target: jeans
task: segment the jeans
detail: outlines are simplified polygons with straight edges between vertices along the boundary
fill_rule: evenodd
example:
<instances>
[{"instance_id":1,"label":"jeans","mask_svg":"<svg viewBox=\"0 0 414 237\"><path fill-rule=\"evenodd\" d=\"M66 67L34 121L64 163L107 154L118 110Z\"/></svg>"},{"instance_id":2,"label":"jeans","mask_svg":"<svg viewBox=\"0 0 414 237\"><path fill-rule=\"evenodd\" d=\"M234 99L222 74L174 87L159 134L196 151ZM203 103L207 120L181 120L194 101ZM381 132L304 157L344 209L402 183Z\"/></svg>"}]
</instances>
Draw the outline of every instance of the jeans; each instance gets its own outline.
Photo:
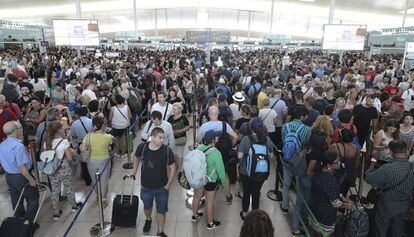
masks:
<instances>
[{"instance_id":1,"label":"jeans","mask_svg":"<svg viewBox=\"0 0 414 237\"><path fill-rule=\"evenodd\" d=\"M251 179L247 176L243 175L240 175L240 178L243 188L244 195L243 193L242 208L243 212L247 212L249 208L250 202L250 195L252 198L252 210L255 210L259 208L260 190L264 182L265 181L258 182Z\"/></svg>"},{"instance_id":2,"label":"jeans","mask_svg":"<svg viewBox=\"0 0 414 237\"><path fill-rule=\"evenodd\" d=\"M297 186L296 189L297 190L296 197L297 195L294 213L292 229L297 230L299 227L301 220L304 221L306 220L306 213L303 208L305 200L307 204L310 196L311 184L311 177L307 176L302 176L298 177L295 177ZM288 168L284 167L283 172L283 186L282 193L283 197L282 206L285 210L289 208L289 199L290 201L289 191L292 180L293 175Z\"/></svg>"},{"instance_id":3,"label":"jeans","mask_svg":"<svg viewBox=\"0 0 414 237\"><path fill-rule=\"evenodd\" d=\"M6 174L6 181L9 187L13 210L18 205L17 209L15 213L15 217L24 217L25 219L33 221L37 211L39 207L39 193L37 187L27 186L24 191L22 199L19 204L17 203L23 189L28 182L24 176L20 174ZM27 203L26 212L23 203L23 198Z\"/></svg>"}]
</instances>

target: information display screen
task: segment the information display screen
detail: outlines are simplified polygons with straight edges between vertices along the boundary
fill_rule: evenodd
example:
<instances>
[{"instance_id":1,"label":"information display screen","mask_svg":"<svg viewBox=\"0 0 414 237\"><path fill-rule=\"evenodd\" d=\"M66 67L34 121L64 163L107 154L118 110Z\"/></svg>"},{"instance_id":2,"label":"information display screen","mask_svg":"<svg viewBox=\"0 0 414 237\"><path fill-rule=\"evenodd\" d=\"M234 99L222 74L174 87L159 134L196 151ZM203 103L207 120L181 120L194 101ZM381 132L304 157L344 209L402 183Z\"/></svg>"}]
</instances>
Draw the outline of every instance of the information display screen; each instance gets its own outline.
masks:
<instances>
[{"instance_id":1,"label":"information display screen","mask_svg":"<svg viewBox=\"0 0 414 237\"><path fill-rule=\"evenodd\" d=\"M344 25L326 24L324 26L324 30L322 48L325 50L363 50L364 46L366 31L366 26L356 25Z\"/></svg>"},{"instance_id":2,"label":"information display screen","mask_svg":"<svg viewBox=\"0 0 414 237\"><path fill-rule=\"evenodd\" d=\"M55 42L56 45L75 46L99 46L99 31L98 24L96 20L82 19L78 19L70 20L66 19L64 20L53 20L53 23Z\"/></svg>"}]
</instances>

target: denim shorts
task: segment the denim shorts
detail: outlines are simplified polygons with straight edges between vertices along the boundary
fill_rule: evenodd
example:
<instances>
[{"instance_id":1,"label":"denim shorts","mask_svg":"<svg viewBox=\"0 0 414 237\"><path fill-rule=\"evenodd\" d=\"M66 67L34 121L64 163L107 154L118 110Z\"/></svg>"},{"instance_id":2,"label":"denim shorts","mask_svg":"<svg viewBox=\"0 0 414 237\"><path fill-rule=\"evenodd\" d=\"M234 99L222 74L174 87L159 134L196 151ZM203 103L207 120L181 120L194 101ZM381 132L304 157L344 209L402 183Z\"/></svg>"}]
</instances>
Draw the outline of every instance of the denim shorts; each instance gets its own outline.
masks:
<instances>
[{"instance_id":1,"label":"denim shorts","mask_svg":"<svg viewBox=\"0 0 414 237\"><path fill-rule=\"evenodd\" d=\"M144 204L144 210L152 209L153 205L154 198L155 198L157 213L161 214L165 214L168 210L168 205L169 191L163 187L156 189L150 189L142 187L141 188L141 198Z\"/></svg>"}]
</instances>

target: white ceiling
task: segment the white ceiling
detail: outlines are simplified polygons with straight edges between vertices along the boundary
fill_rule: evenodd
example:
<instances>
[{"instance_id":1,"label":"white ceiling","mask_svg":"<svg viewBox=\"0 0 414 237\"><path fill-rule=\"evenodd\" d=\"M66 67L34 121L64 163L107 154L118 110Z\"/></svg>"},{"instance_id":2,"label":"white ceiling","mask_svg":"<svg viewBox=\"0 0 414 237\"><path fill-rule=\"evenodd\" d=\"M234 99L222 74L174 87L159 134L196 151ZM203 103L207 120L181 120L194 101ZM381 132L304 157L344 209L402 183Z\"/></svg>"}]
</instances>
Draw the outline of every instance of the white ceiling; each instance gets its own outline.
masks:
<instances>
[{"instance_id":1,"label":"white ceiling","mask_svg":"<svg viewBox=\"0 0 414 237\"><path fill-rule=\"evenodd\" d=\"M329 8L330 0L316 0L310 3L297 0L274 0L274 14L272 28L270 30L270 22L271 0L155 0L149 1L137 0L137 23L138 31L153 31L155 27L155 18L157 18L157 25L161 32L170 32L169 29L204 28L208 27L234 31L248 31L248 21L249 15L248 11L252 11L250 31L264 35L268 33L277 34L285 34L313 38L321 37L323 24L328 23ZM336 0L336 7L334 15L334 23L368 25L368 29L376 29L401 26L405 0ZM0 19L38 23L51 24L51 19L64 18L76 18L75 0L39 0L35 1L15 0L0 0ZM134 31L133 0L81 0L82 18L93 18L99 20L100 30L104 33L120 31ZM414 16L409 14L406 21L406 26L414 26ZM414 7L410 2L409 8ZM158 9L156 13L154 9Z\"/></svg>"}]
</instances>

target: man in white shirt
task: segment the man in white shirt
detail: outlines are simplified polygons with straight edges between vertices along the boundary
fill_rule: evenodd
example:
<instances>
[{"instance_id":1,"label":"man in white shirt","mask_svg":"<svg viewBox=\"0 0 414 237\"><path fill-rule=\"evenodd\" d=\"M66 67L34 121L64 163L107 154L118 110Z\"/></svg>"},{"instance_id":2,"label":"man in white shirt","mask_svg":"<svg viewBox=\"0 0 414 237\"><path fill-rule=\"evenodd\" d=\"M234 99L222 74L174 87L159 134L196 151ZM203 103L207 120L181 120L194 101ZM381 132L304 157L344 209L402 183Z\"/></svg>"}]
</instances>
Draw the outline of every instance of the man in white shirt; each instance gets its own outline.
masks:
<instances>
[{"instance_id":1,"label":"man in white shirt","mask_svg":"<svg viewBox=\"0 0 414 237\"><path fill-rule=\"evenodd\" d=\"M407 111L407 112L414 108L414 89L413 91L414 82L412 82L411 87L409 90L404 91L401 97L404 101L403 103L405 111Z\"/></svg>"},{"instance_id":2,"label":"man in white shirt","mask_svg":"<svg viewBox=\"0 0 414 237\"><path fill-rule=\"evenodd\" d=\"M169 146L172 150L175 150L175 141L174 134L172 126L169 122L162 120L162 116L161 112L157 111L153 111L151 114L151 120L147 122L142 130L141 135L141 139L143 142L148 140L150 137L151 132L155 127L159 127L163 129L165 133L165 135L167 139L164 140L164 144Z\"/></svg>"},{"instance_id":3,"label":"man in white shirt","mask_svg":"<svg viewBox=\"0 0 414 237\"><path fill-rule=\"evenodd\" d=\"M89 73L89 69L86 67L86 63L83 63L82 66L83 66L80 70L81 78L84 79L87 75Z\"/></svg>"},{"instance_id":4,"label":"man in white shirt","mask_svg":"<svg viewBox=\"0 0 414 237\"><path fill-rule=\"evenodd\" d=\"M276 126L275 128L277 114L276 111L271 108L269 104L270 102L268 98L264 98L262 104L263 102L263 109L260 109L259 112L259 118L261 118L268 131L269 135L269 137L275 145L276 143Z\"/></svg>"},{"instance_id":5,"label":"man in white shirt","mask_svg":"<svg viewBox=\"0 0 414 237\"><path fill-rule=\"evenodd\" d=\"M157 97L158 95L158 102L153 105L151 111L151 112L155 111L159 111L162 115L162 119L166 121L168 120L172 113L172 105L167 102L166 99L166 95L163 91L159 91Z\"/></svg>"},{"instance_id":6,"label":"man in white shirt","mask_svg":"<svg viewBox=\"0 0 414 237\"><path fill-rule=\"evenodd\" d=\"M87 89L83 90L82 94L83 100L83 105L87 106L91 100L97 100L96 93L95 95L94 91L96 88L96 82L92 81L89 84Z\"/></svg>"},{"instance_id":7,"label":"man in white shirt","mask_svg":"<svg viewBox=\"0 0 414 237\"><path fill-rule=\"evenodd\" d=\"M71 83L66 85L66 87L65 89L68 94L69 98L69 111L72 112L74 111L75 99L75 87L79 85L77 82L77 80L76 76L71 76L70 81L71 79Z\"/></svg>"},{"instance_id":8,"label":"man in white shirt","mask_svg":"<svg viewBox=\"0 0 414 237\"><path fill-rule=\"evenodd\" d=\"M274 92L269 94L270 97L269 100L270 101L269 106L274 110L275 110L277 115L276 120L275 126L276 136L276 143L274 142L275 145L280 149L282 148L282 144L281 135L282 127L286 117L288 110L286 103L281 99L281 95L282 93L281 89L276 89Z\"/></svg>"}]
</instances>

